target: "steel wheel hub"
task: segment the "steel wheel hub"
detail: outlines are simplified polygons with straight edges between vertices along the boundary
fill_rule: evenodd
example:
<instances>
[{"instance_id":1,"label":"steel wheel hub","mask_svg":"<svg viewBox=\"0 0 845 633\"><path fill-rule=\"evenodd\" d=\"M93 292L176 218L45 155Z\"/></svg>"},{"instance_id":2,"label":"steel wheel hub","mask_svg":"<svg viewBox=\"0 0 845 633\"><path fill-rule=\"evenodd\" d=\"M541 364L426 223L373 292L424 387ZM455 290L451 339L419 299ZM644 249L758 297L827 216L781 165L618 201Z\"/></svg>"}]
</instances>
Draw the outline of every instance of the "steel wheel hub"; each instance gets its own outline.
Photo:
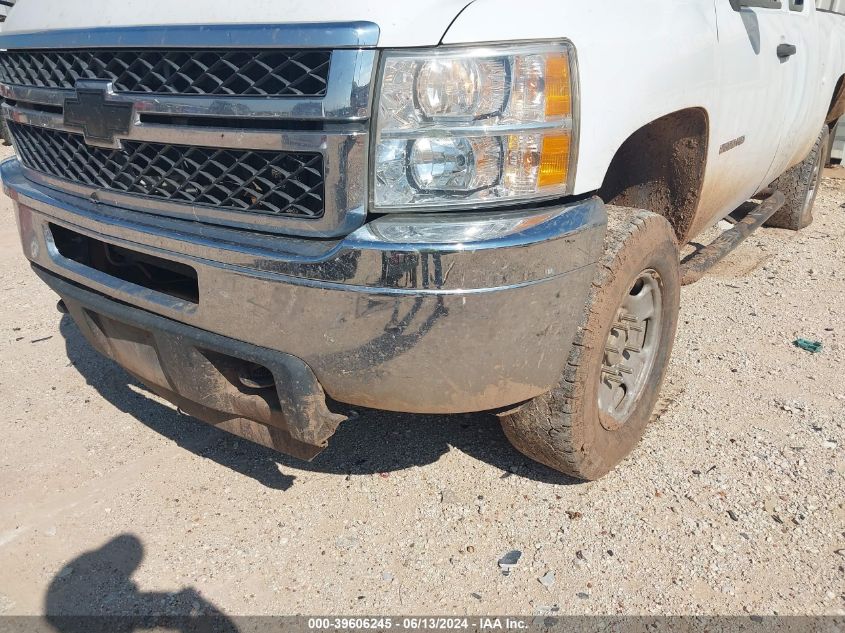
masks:
<instances>
[{"instance_id":1,"label":"steel wheel hub","mask_svg":"<svg viewBox=\"0 0 845 633\"><path fill-rule=\"evenodd\" d=\"M658 273L650 269L639 274L618 309L605 346L598 396L602 425L609 430L614 430L624 425L645 387L652 372L660 341L660 332L662 309L662 296Z\"/></svg>"}]
</instances>

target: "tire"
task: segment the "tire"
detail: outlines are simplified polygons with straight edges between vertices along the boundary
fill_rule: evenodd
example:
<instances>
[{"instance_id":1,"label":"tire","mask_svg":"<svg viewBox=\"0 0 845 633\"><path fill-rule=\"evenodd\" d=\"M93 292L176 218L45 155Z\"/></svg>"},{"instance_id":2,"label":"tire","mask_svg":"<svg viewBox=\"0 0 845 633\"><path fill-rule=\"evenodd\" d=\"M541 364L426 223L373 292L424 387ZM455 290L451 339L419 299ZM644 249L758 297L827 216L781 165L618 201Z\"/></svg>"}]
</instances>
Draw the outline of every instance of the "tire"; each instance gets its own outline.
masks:
<instances>
[{"instance_id":1,"label":"tire","mask_svg":"<svg viewBox=\"0 0 845 633\"><path fill-rule=\"evenodd\" d=\"M501 417L501 424L508 439L523 454L554 469L579 479L594 480L608 473L638 444L649 421L665 376L676 332L680 297L679 252L674 232L667 220L651 212L609 206L605 253L597 268L582 320L557 388L525 404L522 408ZM628 336L640 337L640 348L652 350L650 362L642 364L630 397L626 391L620 405L610 412L598 400L610 393L612 376L608 372L620 367L616 363L635 354L626 349L619 354L621 345L631 342L622 331L628 331L619 315L624 301L645 296L642 279L647 279L650 296L659 298L659 309L653 306L654 316L638 323L643 333Z\"/></svg>"},{"instance_id":2,"label":"tire","mask_svg":"<svg viewBox=\"0 0 845 633\"><path fill-rule=\"evenodd\" d=\"M825 124L811 152L803 162L791 168L771 184L770 188L781 191L786 197L786 204L768 220L763 224L768 227L779 228L797 231L809 226L813 220L813 208L822 176L822 171L827 160L830 131Z\"/></svg>"}]
</instances>

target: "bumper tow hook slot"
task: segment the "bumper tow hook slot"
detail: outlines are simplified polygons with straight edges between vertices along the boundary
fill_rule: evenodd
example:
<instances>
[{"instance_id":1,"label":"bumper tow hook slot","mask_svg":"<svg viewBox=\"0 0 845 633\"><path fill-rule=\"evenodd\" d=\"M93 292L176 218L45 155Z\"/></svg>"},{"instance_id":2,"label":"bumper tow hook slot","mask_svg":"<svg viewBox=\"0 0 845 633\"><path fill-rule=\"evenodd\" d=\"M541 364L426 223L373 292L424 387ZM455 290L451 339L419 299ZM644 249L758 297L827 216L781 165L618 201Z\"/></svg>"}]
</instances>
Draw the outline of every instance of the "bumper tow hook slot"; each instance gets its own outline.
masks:
<instances>
[{"instance_id":1,"label":"bumper tow hook slot","mask_svg":"<svg viewBox=\"0 0 845 633\"><path fill-rule=\"evenodd\" d=\"M257 365L250 365L242 369L238 374L238 378L242 385L251 389L262 389L275 387L275 381L273 375L267 368Z\"/></svg>"}]
</instances>

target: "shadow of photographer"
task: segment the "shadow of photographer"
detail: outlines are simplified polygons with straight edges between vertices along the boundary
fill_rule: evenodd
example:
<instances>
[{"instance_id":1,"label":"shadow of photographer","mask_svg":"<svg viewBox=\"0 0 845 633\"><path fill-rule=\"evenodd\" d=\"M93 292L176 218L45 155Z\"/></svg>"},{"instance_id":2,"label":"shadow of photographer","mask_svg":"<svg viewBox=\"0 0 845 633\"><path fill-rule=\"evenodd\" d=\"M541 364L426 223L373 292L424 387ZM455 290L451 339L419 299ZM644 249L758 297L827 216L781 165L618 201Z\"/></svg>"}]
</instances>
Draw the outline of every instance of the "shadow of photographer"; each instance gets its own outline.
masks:
<instances>
[{"instance_id":1,"label":"shadow of photographer","mask_svg":"<svg viewBox=\"0 0 845 633\"><path fill-rule=\"evenodd\" d=\"M231 619L191 587L184 588L176 592L142 592L131 578L144 558L144 548L137 536L123 533L109 541L101 547L83 554L66 564L52 579L45 598L46 621L59 633L90 633L95 632L124 633L155 628L188 632L236 633L238 629Z\"/></svg>"}]
</instances>

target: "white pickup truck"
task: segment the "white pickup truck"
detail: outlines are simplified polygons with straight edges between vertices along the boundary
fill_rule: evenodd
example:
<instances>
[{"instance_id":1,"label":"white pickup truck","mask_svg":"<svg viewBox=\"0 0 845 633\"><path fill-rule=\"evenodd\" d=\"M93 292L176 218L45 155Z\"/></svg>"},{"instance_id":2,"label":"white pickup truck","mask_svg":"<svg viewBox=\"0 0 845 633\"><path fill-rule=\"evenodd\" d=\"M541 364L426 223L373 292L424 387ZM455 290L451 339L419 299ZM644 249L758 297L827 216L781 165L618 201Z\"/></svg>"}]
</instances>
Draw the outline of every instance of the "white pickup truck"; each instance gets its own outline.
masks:
<instances>
[{"instance_id":1,"label":"white pickup truck","mask_svg":"<svg viewBox=\"0 0 845 633\"><path fill-rule=\"evenodd\" d=\"M235 434L309 460L323 449L350 405L423 413L496 412L509 438L522 453L577 478L596 479L612 469L639 442L656 403L675 335L681 283L759 223L798 231L809 224L831 126L845 111L845 8L836 0L749 0L570 0L292 1L260 0L16 0L0 34L0 97L18 157L2 164L4 189L15 201L23 252L92 345L180 409ZM682 265L678 248L750 199L762 201L733 234Z\"/></svg>"}]
</instances>

